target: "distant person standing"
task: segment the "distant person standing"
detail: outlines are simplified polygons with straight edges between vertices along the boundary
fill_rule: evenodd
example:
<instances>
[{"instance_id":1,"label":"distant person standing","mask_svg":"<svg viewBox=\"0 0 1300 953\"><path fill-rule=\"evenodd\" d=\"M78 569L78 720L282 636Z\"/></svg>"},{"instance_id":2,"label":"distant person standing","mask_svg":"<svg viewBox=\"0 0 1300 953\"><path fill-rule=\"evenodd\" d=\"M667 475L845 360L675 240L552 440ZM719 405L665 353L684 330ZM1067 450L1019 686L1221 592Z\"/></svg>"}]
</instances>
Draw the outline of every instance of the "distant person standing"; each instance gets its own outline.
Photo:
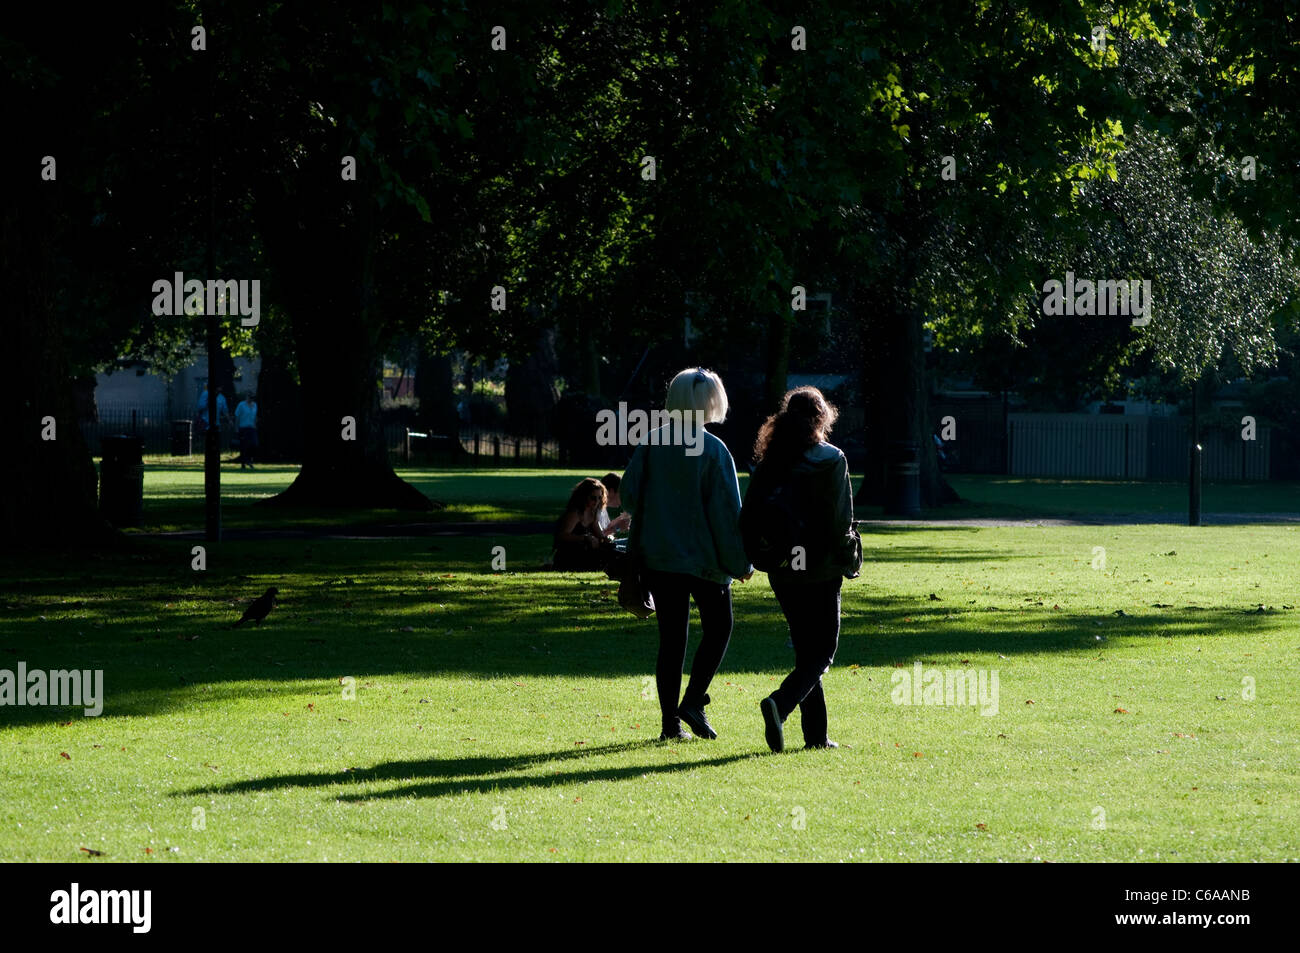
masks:
<instances>
[{"instance_id":1,"label":"distant person standing","mask_svg":"<svg viewBox=\"0 0 1300 953\"><path fill-rule=\"evenodd\" d=\"M258 448L257 425L257 404L254 396L250 391L236 407L235 412L236 425L238 429L240 453L238 460L242 468L254 469L254 458Z\"/></svg>"},{"instance_id":2,"label":"distant person standing","mask_svg":"<svg viewBox=\"0 0 1300 953\"><path fill-rule=\"evenodd\" d=\"M208 412L209 393L207 387L205 386L198 400L198 411L197 418L199 422L201 432L206 433L209 427ZM228 405L224 394L218 389L216 396L217 412L218 417L217 424L219 429L222 420L229 416Z\"/></svg>"}]
</instances>

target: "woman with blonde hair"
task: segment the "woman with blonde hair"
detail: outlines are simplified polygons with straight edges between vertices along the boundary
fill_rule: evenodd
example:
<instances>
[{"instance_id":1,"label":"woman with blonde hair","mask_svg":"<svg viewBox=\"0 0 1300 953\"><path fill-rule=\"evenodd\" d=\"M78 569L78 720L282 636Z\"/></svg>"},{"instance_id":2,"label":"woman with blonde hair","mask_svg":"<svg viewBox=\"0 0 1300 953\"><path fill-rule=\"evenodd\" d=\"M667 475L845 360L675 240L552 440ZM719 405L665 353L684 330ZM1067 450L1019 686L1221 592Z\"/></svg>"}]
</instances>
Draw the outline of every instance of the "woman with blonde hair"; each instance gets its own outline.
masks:
<instances>
[{"instance_id":1,"label":"woman with blonde hair","mask_svg":"<svg viewBox=\"0 0 1300 953\"><path fill-rule=\"evenodd\" d=\"M724 421L729 407L721 378L709 370L689 367L677 374L669 385L665 406L670 423L649 435L630 460L620 487L622 502L629 513L640 509L636 534L656 612L660 639L655 675L662 716L662 740L690 739L681 722L703 738L717 738L703 710L710 701L707 690L725 655L734 623L730 587L733 579L747 580L753 574L739 532L740 494L734 461L726 445L703 426ZM699 610L702 638L693 660L687 689L678 702L688 638L691 599ZM681 423L674 433L673 411Z\"/></svg>"}]
</instances>

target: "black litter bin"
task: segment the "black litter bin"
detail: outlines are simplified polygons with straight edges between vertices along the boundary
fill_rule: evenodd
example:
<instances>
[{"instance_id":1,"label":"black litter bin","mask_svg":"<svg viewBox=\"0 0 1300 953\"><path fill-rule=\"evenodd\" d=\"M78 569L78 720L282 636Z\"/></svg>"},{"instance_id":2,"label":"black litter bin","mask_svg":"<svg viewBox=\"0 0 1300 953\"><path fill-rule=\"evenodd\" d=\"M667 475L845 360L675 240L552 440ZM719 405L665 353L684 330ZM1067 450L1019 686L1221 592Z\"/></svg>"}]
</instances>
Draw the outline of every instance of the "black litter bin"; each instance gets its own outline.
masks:
<instances>
[{"instance_id":1,"label":"black litter bin","mask_svg":"<svg viewBox=\"0 0 1300 953\"><path fill-rule=\"evenodd\" d=\"M171 451L171 456L190 456L193 452L192 438L193 434L193 421L188 419L179 419L172 422Z\"/></svg>"},{"instance_id":2,"label":"black litter bin","mask_svg":"<svg viewBox=\"0 0 1300 953\"><path fill-rule=\"evenodd\" d=\"M888 515L911 517L921 516L919 449L916 444L900 441L890 444L890 462L887 477L884 512Z\"/></svg>"},{"instance_id":3,"label":"black litter bin","mask_svg":"<svg viewBox=\"0 0 1300 953\"><path fill-rule=\"evenodd\" d=\"M105 519L116 527L139 526L142 520L143 496L143 437L131 435L104 436L101 441L102 457L100 479L100 512Z\"/></svg>"}]
</instances>

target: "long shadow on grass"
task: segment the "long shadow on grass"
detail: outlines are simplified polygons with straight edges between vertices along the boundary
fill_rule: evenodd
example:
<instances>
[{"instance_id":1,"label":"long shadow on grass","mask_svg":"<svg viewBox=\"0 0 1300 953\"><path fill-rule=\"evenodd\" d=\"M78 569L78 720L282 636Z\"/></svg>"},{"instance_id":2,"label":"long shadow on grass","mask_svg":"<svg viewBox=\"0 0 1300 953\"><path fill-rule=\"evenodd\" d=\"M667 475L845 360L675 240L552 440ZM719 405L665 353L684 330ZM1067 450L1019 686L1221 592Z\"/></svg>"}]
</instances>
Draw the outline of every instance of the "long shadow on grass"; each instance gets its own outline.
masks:
<instances>
[{"instance_id":1,"label":"long shadow on grass","mask_svg":"<svg viewBox=\"0 0 1300 953\"><path fill-rule=\"evenodd\" d=\"M277 775L174 792L175 797L244 793L388 781L420 782L376 793L340 795L337 800L353 802L383 798L438 797L471 791L478 793L495 790L553 786L602 780L622 780L649 774L721 765L749 758L753 755L736 755L678 763L564 772L520 777L503 775L561 761L614 754L657 747L659 742L647 740L587 748L564 749L555 752L492 758L487 757L424 759L386 762L367 768L349 768L336 772Z\"/></svg>"},{"instance_id":2,"label":"long shadow on grass","mask_svg":"<svg viewBox=\"0 0 1300 953\"><path fill-rule=\"evenodd\" d=\"M614 584L597 575L502 575L486 572L491 544L480 539L442 542L226 544L209 552L210 572L192 572L188 544L158 546L119 558L85 558L61 566L30 560L5 566L0 605L0 668L57 669L104 669L105 719L205 708L244 698L277 703L277 696L310 690L337 692L340 678L404 678L415 693L420 679L467 677L479 679L578 677L636 680L653 671L658 640L655 622L637 620L617 607ZM934 602L918 591L899 596L884 592L868 578L846 584L838 665L890 665L953 655L1097 654L1121 638L1208 637L1276 629L1278 611L1256 613L1233 607L1145 606L1127 599L1098 612L1061 611L1003 593L992 606L987 595L954 591ZM780 609L765 585L735 586L736 628L721 674L743 671L783 674L792 662ZM247 600L271 583L281 588L281 604L261 628L229 629ZM48 707L0 706L0 727L68 720L68 711ZM510 546L512 561L541 555L550 540L533 539L523 551ZM1007 552L966 550L961 557L1003 560ZM954 547L939 545L931 555L940 560ZM698 643L698 625L692 620L692 651Z\"/></svg>"}]
</instances>

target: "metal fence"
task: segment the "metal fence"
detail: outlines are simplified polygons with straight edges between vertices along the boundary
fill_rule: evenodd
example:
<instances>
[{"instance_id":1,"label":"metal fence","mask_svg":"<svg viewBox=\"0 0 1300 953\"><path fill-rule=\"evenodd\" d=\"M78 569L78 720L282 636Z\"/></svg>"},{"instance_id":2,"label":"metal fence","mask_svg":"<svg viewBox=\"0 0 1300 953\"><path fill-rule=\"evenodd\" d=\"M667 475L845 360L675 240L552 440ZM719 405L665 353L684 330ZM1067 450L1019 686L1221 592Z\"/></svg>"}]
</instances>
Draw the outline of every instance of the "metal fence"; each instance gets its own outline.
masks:
<instances>
[{"instance_id":1,"label":"metal fence","mask_svg":"<svg viewBox=\"0 0 1300 953\"><path fill-rule=\"evenodd\" d=\"M101 455L101 438L119 434L131 434L143 438L145 455L176 455L175 451L185 449L196 455L202 455L202 435L189 418L175 418L167 404L143 407L112 407L98 410L96 419L79 421L79 427L93 455ZM222 430L222 451L230 450L232 435L231 428L227 427Z\"/></svg>"},{"instance_id":2,"label":"metal fence","mask_svg":"<svg viewBox=\"0 0 1300 953\"><path fill-rule=\"evenodd\" d=\"M393 462L439 465L552 467L561 464L561 454L558 442L471 428L460 430L458 450L453 437L414 430L403 425L390 423L384 426L385 444ZM203 434L190 419L174 419L168 407L163 405L150 407L112 407L98 411L97 419L80 421L79 427L93 455L101 455L101 441L106 435L129 434L142 437L144 454L201 457L203 453ZM233 452L235 434L231 426L221 428L221 453Z\"/></svg>"},{"instance_id":3,"label":"metal fence","mask_svg":"<svg viewBox=\"0 0 1300 953\"><path fill-rule=\"evenodd\" d=\"M385 426L385 443L394 462L493 467L551 467L561 465L561 451L557 441L474 428L462 428L458 436L459 450L455 437L415 430L399 424L390 424Z\"/></svg>"},{"instance_id":4,"label":"metal fence","mask_svg":"<svg viewBox=\"0 0 1300 953\"><path fill-rule=\"evenodd\" d=\"M1016 476L1118 479L1181 479L1188 473L1188 419L1179 417L1015 413L1008 416L1007 433L1009 472ZM1239 431L1206 430L1201 434L1203 478L1211 480L1262 480L1270 478L1271 430L1261 426L1255 440L1243 440Z\"/></svg>"},{"instance_id":5,"label":"metal fence","mask_svg":"<svg viewBox=\"0 0 1300 953\"><path fill-rule=\"evenodd\" d=\"M943 433L945 419L951 417L955 427L955 439L945 441L944 450L946 461L944 468L949 472L994 474L1007 472L1007 429L1001 400L947 400L939 398L932 401L929 409L936 433Z\"/></svg>"}]
</instances>

